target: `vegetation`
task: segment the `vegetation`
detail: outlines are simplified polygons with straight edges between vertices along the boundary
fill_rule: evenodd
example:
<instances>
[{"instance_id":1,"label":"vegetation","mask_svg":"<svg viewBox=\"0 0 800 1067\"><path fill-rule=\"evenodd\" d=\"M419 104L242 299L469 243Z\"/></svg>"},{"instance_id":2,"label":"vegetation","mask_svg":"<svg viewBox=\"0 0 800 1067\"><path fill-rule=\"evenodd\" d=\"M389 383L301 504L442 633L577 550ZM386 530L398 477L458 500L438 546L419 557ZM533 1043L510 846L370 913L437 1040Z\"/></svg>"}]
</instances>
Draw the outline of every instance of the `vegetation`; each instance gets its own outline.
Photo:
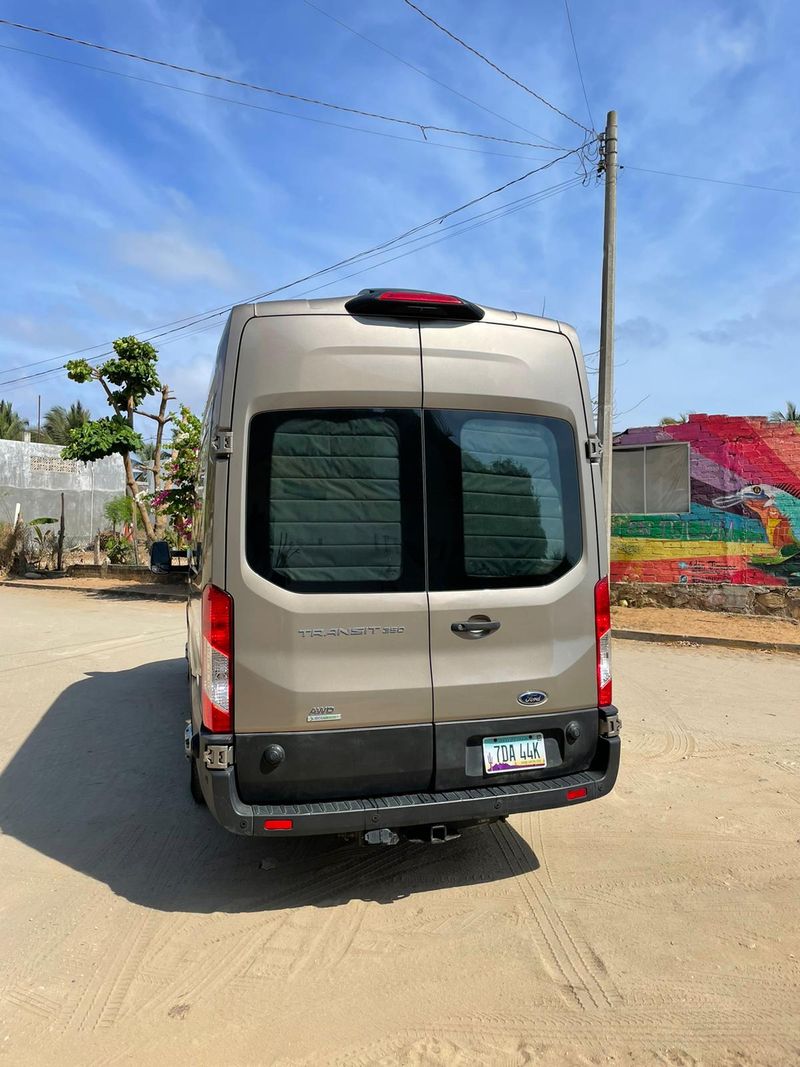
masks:
<instances>
[{"instance_id":1,"label":"vegetation","mask_svg":"<svg viewBox=\"0 0 800 1067\"><path fill-rule=\"evenodd\" d=\"M659 421L659 425L665 426L670 425L678 425L687 423L689 420L689 416L695 412L691 412L680 413L678 417L664 416Z\"/></svg>"},{"instance_id":2,"label":"vegetation","mask_svg":"<svg viewBox=\"0 0 800 1067\"><path fill-rule=\"evenodd\" d=\"M26 420L15 411L11 402L0 399L0 439L11 440L22 440L25 432L28 428Z\"/></svg>"},{"instance_id":3,"label":"vegetation","mask_svg":"<svg viewBox=\"0 0 800 1067\"><path fill-rule=\"evenodd\" d=\"M113 499L107 502L104 507L104 512L106 517L111 524L113 533L116 534L117 526L122 526L132 522L133 516L133 509L132 498L126 494Z\"/></svg>"},{"instance_id":4,"label":"vegetation","mask_svg":"<svg viewBox=\"0 0 800 1067\"><path fill-rule=\"evenodd\" d=\"M45 413L42 423L42 440L48 442L64 446L69 443L71 430L79 428L91 420L90 411L78 401L70 405L68 409L60 405L53 406Z\"/></svg>"},{"instance_id":5,"label":"vegetation","mask_svg":"<svg viewBox=\"0 0 800 1067\"><path fill-rule=\"evenodd\" d=\"M791 401L787 401L785 411L776 410L771 413L769 417L771 422L800 423L800 410L795 403Z\"/></svg>"},{"instance_id":6,"label":"vegetation","mask_svg":"<svg viewBox=\"0 0 800 1067\"><path fill-rule=\"evenodd\" d=\"M108 538L105 545L105 549L108 559L111 564L126 564L130 562L132 547L128 541L120 537L113 536Z\"/></svg>"},{"instance_id":7,"label":"vegetation","mask_svg":"<svg viewBox=\"0 0 800 1067\"><path fill-rule=\"evenodd\" d=\"M172 525L180 544L190 543L196 504L196 486L201 427L201 420L186 406L182 404L179 415L175 417L171 451L166 468L169 486L154 495L153 504L172 520Z\"/></svg>"},{"instance_id":8,"label":"vegetation","mask_svg":"<svg viewBox=\"0 0 800 1067\"><path fill-rule=\"evenodd\" d=\"M117 454L123 458L128 493L135 502L145 536L149 543L161 536L167 520L165 516L156 516L155 525L151 520L145 496L139 492L134 473L133 455L141 453L145 447L141 435L136 431L135 418L141 416L155 421L157 428L151 469L156 493L161 489L162 441L165 427L174 417L166 412L170 397L169 386L160 382L156 367L158 357L157 350L148 342L127 335L113 342L115 356L96 367L83 358L67 362L68 377L77 383L98 382L104 391L113 415L88 421L70 430L68 443L61 453L66 458L86 462ZM160 393L158 414L143 410L141 406L146 398Z\"/></svg>"}]
</instances>

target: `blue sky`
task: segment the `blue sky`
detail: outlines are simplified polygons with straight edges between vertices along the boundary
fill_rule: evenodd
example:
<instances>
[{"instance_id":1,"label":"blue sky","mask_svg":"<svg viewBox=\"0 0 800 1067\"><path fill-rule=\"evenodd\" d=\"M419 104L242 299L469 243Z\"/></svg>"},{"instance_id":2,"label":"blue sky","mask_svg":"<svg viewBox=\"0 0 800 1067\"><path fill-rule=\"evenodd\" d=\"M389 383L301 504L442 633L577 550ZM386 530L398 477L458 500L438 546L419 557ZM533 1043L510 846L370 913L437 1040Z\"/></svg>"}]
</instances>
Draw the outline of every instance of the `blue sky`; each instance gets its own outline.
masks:
<instances>
[{"instance_id":1,"label":"blue sky","mask_svg":"<svg viewBox=\"0 0 800 1067\"><path fill-rule=\"evenodd\" d=\"M57 373L22 382L11 380L58 364L28 365L263 292L366 248L526 172L553 154L539 150L437 135L441 148L413 132L182 75L1 27L0 43L91 65L412 140L383 137L247 108L10 51L0 51L0 230L4 266L0 300L0 394L34 420L38 393L43 407L80 398L100 414L104 403L95 386L75 386ZM684 410L763 414L800 395L796 342L800 318L800 198L624 170L620 173L617 314L617 427L645 424ZM350 26L502 117L496 117L396 61L299 0L74 2L0 3L2 17L293 92L427 123L574 148L582 133L440 34L399 0L313 0ZM610 107L619 112L621 164L800 190L797 162L796 58L800 50L800 9L793 2L653 2L572 0L571 11L594 121L601 126ZM541 203L345 281L346 268L328 277L320 295L350 293L365 285L433 288L501 307L552 315L577 326L587 353L598 347L603 188L576 184ZM562 0L427 0L420 5L572 116L588 125ZM179 399L201 409L220 326L161 344L160 371ZM485 204L493 207L575 177L573 157Z\"/></svg>"}]
</instances>

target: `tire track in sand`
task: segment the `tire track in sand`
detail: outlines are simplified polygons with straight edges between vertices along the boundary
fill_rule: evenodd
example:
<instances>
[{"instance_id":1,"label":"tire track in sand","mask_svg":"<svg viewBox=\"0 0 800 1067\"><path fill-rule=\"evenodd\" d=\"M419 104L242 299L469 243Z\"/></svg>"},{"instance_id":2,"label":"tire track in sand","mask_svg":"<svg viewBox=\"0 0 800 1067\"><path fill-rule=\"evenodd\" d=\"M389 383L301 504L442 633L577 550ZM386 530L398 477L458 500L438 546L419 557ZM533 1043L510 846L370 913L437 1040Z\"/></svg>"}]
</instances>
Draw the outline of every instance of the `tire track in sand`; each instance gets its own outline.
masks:
<instances>
[{"instance_id":1,"label":"tire track in sand","mask_svg":"<svg viewBox=\"0 0 800 1067\"><path fill-rule=\"evenodd\" d=\"M614 1008L622 1002L621 994L610 978L601 959L583 938L576 938L560 915L550 894L542 883L530 875L525 857L513 832L505 823L492 824L491 830L529 908L530 921L534 928L541 961L557 984L567 1004L572 1005L575 1001L584 1010L601 1011Z\"/></svg>"}]
</instances>

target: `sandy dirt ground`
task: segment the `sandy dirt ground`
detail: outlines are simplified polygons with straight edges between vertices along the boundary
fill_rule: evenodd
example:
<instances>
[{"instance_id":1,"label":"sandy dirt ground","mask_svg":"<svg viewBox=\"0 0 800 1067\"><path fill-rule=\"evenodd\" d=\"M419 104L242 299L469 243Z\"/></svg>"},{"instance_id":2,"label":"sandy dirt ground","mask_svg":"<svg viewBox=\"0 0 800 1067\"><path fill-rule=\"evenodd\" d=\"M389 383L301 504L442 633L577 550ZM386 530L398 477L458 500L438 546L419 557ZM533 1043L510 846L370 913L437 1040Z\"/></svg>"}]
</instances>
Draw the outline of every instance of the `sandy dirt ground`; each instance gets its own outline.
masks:
<instances>
[{"instance_id":1,"label":"sandy dirt ground","mask_svg":"<svg viewBox=\"0 0 800 1067\"><path fill-rule=\"evenodd\" d=\"M800 657L619 642L615 650L617 698L624 717L623 767L617 790L605 800L565 810L518 817L444 845L362 849L329 841L268 842L232 837L190 801L181 738L185 704L182 608L179 604L113 601L75 594L0 588L0 714L0 872L0 1062L16 1065L275 1065L279 1067L499 1065L673 1067L780 1067L800 1062L800 843Z\"/></svg>"},{"instance_id":2,"label":"sandy dirt ground","mask_svg":"<svg viewBox=\"0 0 800 1067\"><path fill-rule=\"evenodd\" d=\"M800 645L800 622L788 619L741 615L682 608L649 608L613 607L613 625L617 628L679 635L708 636L759 641L766 643L788 643Z\"/></svg>"}]
</instances>

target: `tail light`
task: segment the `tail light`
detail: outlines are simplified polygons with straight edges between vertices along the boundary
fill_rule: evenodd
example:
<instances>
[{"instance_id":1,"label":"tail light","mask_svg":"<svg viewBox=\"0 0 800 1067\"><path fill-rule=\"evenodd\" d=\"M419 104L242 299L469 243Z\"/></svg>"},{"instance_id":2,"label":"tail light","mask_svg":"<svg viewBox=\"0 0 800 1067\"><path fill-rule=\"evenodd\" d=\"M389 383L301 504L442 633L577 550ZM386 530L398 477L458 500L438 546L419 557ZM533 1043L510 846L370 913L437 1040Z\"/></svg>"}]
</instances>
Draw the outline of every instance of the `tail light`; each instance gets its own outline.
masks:
<instances>
[{"instance_id":1,"label":"tail light","mask_svg":"<svg viewBox=\"0 0 800 1067\"><path fill-rule=\"evenodd\" d=\"M376 316L404 317L432 319L452 319L472 321L479 321L485 316L484 309L473 303L454 295L415 290L389 289L364 289L346 302L345 307L349 313Z\"/></svg>"},{"instance_id":2,"label":"tail light","mask_svg":"<svg viewBox=\"0 0 800 1067\"><path fill-rule=\"evenodd\" d=\"M203 590L202 607L202 713L204 725L213 732L229 732L231 728L231 718L233 691L232 666L232 647L233 601L229 594L211 584Z\"/></svg>"},{"instance_id":3,"label":"tail light","mask_svg":"<svg viewBox=\"0 0 800 1067\"><path fill-rule=\"evenodd\" d=\"M596 641L598 707L606 707L612 704L611 646L611 635L610 591L608 577L600 580L595 587L595 619Z\"/></svg>"}]
</instances>

